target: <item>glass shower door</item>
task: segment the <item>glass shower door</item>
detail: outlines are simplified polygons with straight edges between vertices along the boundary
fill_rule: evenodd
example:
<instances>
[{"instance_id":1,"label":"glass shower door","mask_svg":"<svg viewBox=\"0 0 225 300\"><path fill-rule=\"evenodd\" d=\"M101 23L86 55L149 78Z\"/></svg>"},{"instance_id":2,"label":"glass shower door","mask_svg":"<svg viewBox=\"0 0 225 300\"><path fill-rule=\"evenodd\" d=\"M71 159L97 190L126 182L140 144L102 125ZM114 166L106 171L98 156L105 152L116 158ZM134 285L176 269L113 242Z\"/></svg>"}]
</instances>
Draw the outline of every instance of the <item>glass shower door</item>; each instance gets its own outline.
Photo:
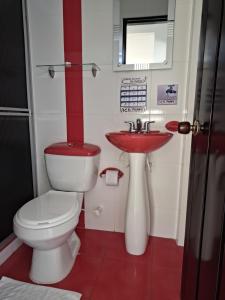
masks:
<instances>
[{"instance_id":1,"label":"glass shower door","mask_svg":"<svg viewBox=\"0 0 225 300\"><path fill-rule=\"evenodd\" d=\"M30 140L29 125L29 117L28 113L9 112L9 113L0 111L0 197L1 201L0 218L1 222L0 231L0 241L1 241L12 233L13 229L12 225L13 217L17 210L25 203L33 198L33 182L31 156Z\"/></svg>"},{"instance_id":2,"label":"glass shower door","mask_svg":"<svg viewBox=\"0 0 225 300\"><path fill-rule=\"evenodd\" d=\"M25 35L26 35L24 13L23 15L25 0L1 0L0 3L0 218L1 222L0 231L0 242L7 237L13 232L13 217L19 207L34 197L32 163L32 143L31 138L32 112L29 103L29 90L27 87L28 69L27 65L28 59Z\"/></svg>"}]
</instances>

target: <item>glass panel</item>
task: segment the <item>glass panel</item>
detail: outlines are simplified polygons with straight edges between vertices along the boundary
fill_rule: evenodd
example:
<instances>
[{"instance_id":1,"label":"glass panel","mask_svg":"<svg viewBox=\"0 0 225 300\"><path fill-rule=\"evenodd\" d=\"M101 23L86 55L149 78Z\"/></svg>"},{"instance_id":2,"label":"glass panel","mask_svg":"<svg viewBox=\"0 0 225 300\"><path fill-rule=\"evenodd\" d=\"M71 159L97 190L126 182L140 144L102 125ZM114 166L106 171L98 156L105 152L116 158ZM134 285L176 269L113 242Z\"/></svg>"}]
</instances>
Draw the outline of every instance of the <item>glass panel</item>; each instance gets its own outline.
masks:
<instances>
[{"instance_id":1,"label":"glass panel","mask_svg":"<svg viewBox=\"0 0 225 300\"><path fill-rule=\"evenodd\" d=\"M1 222L0 231L0 241L7 237L13 230L13 217L17 210L25 203L33 198L32 168L31 161L30 141L29 130L29 117L0 116L0 195L1 203L0 218Z\"/></svg>"},{"instance_id":2,"label":"glass panel","mask_svg":"<svg viewBox=\"0 0 225 300\"><path fill-rule=\"evenodd\" d=\"M167 34L168 30L167 27L167 23L159 23L157 24L128 24L127 27L126 53L126 64L157 63L162 63L166 60L167 48Z\"/></svg>"},{"instance_id":3,"label":"glass panel","mask_svg":"<svg viewBox=\"0 0 225 300\"><path fill-rule=\"evenodd\" d=\"M24 36L23 27L22 0L0 0L0 28L1 26L0 35L0 107L4 107L27 108L26 74L25 63Z\"/></svg>"}]
</instances>

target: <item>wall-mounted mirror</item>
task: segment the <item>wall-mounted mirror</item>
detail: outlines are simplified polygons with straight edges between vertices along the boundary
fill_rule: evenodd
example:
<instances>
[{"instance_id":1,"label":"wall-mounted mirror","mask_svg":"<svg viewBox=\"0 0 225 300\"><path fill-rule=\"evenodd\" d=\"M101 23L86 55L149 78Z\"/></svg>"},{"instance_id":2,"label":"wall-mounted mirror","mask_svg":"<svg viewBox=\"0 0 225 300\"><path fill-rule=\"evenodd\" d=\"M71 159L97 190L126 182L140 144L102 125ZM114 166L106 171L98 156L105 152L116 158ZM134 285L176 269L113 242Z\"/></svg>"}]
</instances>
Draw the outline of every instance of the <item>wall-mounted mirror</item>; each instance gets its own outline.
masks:
<instances>
[{"instance_id":1,"label":"wall-mounted mirror","mask_svg":"<svg viewBox=\"0 0 225 300\"><path fill-rule=\"evenodd\" d=\"M175 0L114 0L114 13L113 18L114 22L113 35L113 42L114 52L113 63L114 71L129 71L151 69L164 69L172 67L173 41L174 33L175 9Z\"/></svg>"}]
</instances>

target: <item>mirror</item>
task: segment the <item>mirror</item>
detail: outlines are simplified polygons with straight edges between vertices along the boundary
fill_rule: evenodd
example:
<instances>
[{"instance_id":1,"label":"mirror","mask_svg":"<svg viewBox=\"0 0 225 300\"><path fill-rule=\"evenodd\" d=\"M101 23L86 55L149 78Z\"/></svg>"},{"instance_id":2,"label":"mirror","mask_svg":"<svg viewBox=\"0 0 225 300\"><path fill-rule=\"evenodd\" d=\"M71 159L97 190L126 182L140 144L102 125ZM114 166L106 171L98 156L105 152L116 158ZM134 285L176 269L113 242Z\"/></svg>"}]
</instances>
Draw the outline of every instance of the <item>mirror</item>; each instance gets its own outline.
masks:
<instances>
[{"instance_id":1,"label":"mirror","mask_svg":"<svg viewBox=\"0 0 225 300\"><path fill-rule=\"evenodd\" d=\"M166 69L172 67L173 41L174 33L175 7L175 0L121 0L113 0L114 9L113 10L113 54L113 67L114 71L128 71L152 69Z\"/></svg>"}]
</instances>

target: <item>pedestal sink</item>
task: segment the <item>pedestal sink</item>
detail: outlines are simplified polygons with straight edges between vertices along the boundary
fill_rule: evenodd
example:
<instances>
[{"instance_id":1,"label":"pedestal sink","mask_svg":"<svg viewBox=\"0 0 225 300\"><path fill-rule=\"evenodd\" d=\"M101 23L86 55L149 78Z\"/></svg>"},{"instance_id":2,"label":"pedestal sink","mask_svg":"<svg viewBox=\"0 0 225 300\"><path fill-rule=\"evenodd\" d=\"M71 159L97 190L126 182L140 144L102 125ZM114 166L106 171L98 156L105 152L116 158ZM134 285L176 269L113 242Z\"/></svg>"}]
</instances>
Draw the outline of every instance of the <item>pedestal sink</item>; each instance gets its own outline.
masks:
<instances>
[{"instance_id":1,"label":"pedestal sink","mask_svg":"<svg viewBox=\"0 0 225 300\"><path fill-rule=\"evenodd\" d=\"M121 150L129 153L130 167L130 172L128 198L126 212L125 240L127 252L134 255L140 255L144 253L147 245L150 225L150 202L146 190L146 175L145 171L146 159L146 154L153 151L157 150L169 141L173 135L173 134L166 132L152 131L144 133L142 132L134 133L126 131L119 132L113 132L106 134L106 138L115 146Z\"/></svg>"}]
</instances>

